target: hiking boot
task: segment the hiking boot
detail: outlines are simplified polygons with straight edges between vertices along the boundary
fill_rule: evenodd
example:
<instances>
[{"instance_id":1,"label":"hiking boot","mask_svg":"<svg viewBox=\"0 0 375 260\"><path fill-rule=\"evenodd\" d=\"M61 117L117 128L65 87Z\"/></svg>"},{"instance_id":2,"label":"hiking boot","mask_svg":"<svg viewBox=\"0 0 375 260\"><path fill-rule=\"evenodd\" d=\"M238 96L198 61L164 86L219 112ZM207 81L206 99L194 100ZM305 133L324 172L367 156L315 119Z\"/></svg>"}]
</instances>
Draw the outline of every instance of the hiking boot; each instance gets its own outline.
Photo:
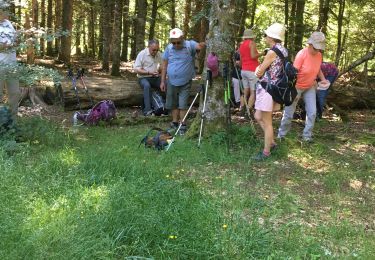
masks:
<instances>
[{"instance_id":1,"label":"hiking boot","mask_svg":"<svg viewBox=\"0 0 375 260\"><path fill-rule=\"evenodd\" d=\"M154 114L152 110L149 111L145 112L144 111L144 115L145 117L154 116Z\"/></svg>"},{"instance_id":2,"label":"hiking boot","mask_svg":"<svg viewBox=\"0 0 375 260\"><path fill-rule=\"evenodd\" d=\"M302 137L302 142L308 143L312 143L313 141L314 140L310 137Z\"/></svg>"},{"instance_id":3,"label":"hiking boot","mask_svg":"<svg viewBox=\"0 0 375 260\"><path fill-rule=\"evenodd\" d=\"M263 151L260 151L259 153L252 157L253 160L258 161L262 161L269 158L271 154L267 155L264 154Z\"/></svg>"},{"instance_id":4,"label":"hiking boot","mask_svg":"<svg viewBox=\"0 0 375 260\"><path fill-rule=\"evenodd\" d=\"M176 131L178 129L179 123L175 122L171 122L170 125L170 129Z\"/></svg>"},{"instance_id":5,"label":"hiking boot","mask_svg":"<svg viewBox=\"0 0 375 260\"><path fill-rule=\"evenodd\" d=\"M185 134L187 130L187 126L185 125L181 125L179 132L180 137L181 136L185 135Z\"/></svg>"}]
</instances>

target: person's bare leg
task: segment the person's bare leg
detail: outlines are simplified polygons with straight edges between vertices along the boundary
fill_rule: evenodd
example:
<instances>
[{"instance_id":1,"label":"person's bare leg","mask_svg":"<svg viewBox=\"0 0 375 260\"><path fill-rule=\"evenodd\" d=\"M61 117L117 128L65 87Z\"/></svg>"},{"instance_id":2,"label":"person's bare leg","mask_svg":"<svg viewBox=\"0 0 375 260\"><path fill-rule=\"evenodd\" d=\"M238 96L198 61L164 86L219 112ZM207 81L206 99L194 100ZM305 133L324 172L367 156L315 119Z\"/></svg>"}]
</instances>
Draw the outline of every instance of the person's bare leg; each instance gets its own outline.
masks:
<instances>
[{"instance_id":1,"label":"person's bare leg","mask_svg":"<svg viewBox=\"0 0 375 260\"><path fill-rule=\"evenodd\" d=\"M262 117L264 124L264 148L263 152L268 153L270 153L271 145L273 144L274 140L274 136L272 122L272 112L266 112L262 111Z\"/></svg>"},{"instance_id":2,"label":"person's bare leg","mask_svg":"<svg viewBox=\"0 0 375 260\"><path fill-rule=\"evenodd\" d=\"M250 95L248 100L248 104L250 111L253 107L255 102L255 90L248 89L249 91L249 95Z\"/></svg>"},{"instance_id":3,"label":"person's bare leg","mask_svg":"<svg viewBox=\"0 0 375 260\"><path fill-rule=\"evenodd\" d=\"M183 122L182 121L184 118L187 112L187 110L185 109L180 109L179 112L179 117L181 121L181 124L182 123L186 123L184 122Z\"/></svg>"},{"instance_id":4,"label":"person's bare leg","mask_svg":"<svg viewBox=\"0 0 375 260\"><path fill-rule=\"evenodd\" d=\"M179 120L178 121L179 117L178 119L179 115L179 110L177 109L172 109L172 122L178 122Z\"/></svg>"}]
</instances>

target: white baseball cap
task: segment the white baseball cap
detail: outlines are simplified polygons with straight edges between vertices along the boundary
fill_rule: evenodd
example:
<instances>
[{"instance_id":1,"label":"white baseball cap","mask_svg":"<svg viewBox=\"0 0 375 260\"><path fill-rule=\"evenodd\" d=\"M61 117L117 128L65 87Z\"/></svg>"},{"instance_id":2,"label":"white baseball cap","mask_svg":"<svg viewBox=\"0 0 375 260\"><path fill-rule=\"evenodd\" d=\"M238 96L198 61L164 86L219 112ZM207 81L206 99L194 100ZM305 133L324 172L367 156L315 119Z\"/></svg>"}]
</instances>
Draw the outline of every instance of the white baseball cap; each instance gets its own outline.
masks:
<instances>
[{"instance_id":1,"label":"white baseball cap","mask_svg":"<svg viewBox=\"0 0 375 260\"><path fill-rule=\"evenodd\" d=\"M182 30L179 29L179 28L175 28L171 30L170 33L170 39L177 39L181 37L182 35L183 37L183 33Z\"/></svg>"}]
</instances>

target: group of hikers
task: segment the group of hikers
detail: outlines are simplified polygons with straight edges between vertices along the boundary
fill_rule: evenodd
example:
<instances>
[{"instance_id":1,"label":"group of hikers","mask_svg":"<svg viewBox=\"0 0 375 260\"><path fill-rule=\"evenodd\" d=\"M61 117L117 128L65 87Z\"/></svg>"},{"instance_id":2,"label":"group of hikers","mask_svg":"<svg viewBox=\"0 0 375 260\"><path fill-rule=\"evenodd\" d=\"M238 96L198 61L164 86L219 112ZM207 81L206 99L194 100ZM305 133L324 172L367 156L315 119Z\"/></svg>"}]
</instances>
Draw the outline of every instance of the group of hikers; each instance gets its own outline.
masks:
<instances>
[{"instance_id":1,"label":"group of hikers","mask_svg":"<svg viewBox=\"0 0 375 260\"><path fill-rule=\"evenodd\" d=\"M254 116L264 132L264 147L253 159L258 160L263 160L269 157L271 153L277 146L275 140L272 122L272 112L280 110L280 104L275 102L266 87L268 83L275 84L284 68L284 59L288 57L288 51L283 45L285 34L285 26L279 23L274 23L265 30L263 37L269 48L262 52L258 52L255 40L256 36L252 29L246 29L243 34L242 41L235 52L233 61L235 68L232 73L232 84L236 103L240 109L246 104L250 109L255 109ZM157 40L150 40L148 46L138 54L133 68L139 79L139 84L143 89L144 115L149 117L153 113L151 100L153 91L166 92L166 108L171 111L172 118L171 127L176 128L181 124L180 134L184 134L187 129L186 122L181 121L187 112L189 92L195 73L194 62L196 51L206 47L204 42L199 43L192 40L185 40L182 30L175 28L170 31L169 42L163 54L159 53L159 44ZM329 86L333 84L338 75L338 71L334 64L323 62L323 53L326 43L325 35L318 31L312 33L307 42L306 47L299 51L296 56L293 65L298 70L296 84L297 96L292 104L284 107L283 115L277 136L279 140L283 139L290 129L298 101L303 98L306 114L305 126L302 135L302 140L306 142L312 142L313 130L317 114L321 119ZM264 55L262 63L257 60Z\"/></svg>"},{"instance_id":2,"label":"group of hikers","mask_svg":"<svg viewBox=\"0 0 375 260\"><path fill-rule=\"evenodd\" d=\"M277 146L275 139L272 122L272 112L280 110L280 104L275 102L266 87L269 83L273 84L277 81L284 68L284 60L288 55L288 51L283 45L285 34L285 26L279 23L274 23L264 31L264 40L269 48L261 52L257 50L255 33L250 29L245 30L242 37L242 41L235 52L233 62L232 83L235 99L240 109L246 104L250 110L255 109L254 116L264 132L264 147L253 159L262 160L268 158ZM172 118L170 127L176 129L180 127L179 132L182 136L188 130L184 119L189 106L188 102L192 81L195 76L195 58L197 51L206 47L205 43L185 39L184 34L181 29L175 28L169 32L169 43L161 55L158 40L150 40L147 47L138 54L134 66L134 70L139 79L139 84L143 90L143 112L145 117L153 115L152 93L165 92L166 101L164 106L170 113ZM285 137L290 129L294 113L299 99L303 98L306 114L305 125L302 135L302 141L312 142L314 124L317 116L322 117L329 86L333 84L338 74L338 70L333 64L323 62L323 53L326 43L325 35L318 31L312 33L307 42L306 47L299 51L296 56L293 65L298 70L296 84L297 96L292 104L285 106L280 126L278 130L277 139L281 139ZM17 62L15 49L16 39L16 32L8 18L8 13L2 5L0 11L0 64L13 64ZM4 86L7 88L8 100L12 116L16 120L20 92L18 80L9 78L0 67L0 101L2 97ZM263 56L263 61L259 63L259 58Z\"/></svg>"}]
</instances>

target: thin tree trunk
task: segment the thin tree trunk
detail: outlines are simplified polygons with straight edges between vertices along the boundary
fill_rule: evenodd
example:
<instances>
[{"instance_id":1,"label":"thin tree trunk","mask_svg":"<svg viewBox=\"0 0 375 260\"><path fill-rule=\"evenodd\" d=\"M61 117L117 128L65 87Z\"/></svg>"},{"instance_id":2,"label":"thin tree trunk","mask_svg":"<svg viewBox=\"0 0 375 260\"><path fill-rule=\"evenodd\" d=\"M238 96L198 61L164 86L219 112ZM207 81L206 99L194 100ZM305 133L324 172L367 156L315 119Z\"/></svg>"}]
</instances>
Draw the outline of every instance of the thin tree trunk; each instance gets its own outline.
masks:
<instances>
[{"instance_id":1,"label":"thin tree trunk","mask_svg":"<svg viewBox=\"0 0 375 260\"><path fill-rule=\"evenodd\" d=\"M289 58L293 60L296 53L295 52L294 38L293 38L295 31L295 25L296 5L296 1L298 0L290 0L291 8L291 10L289 18L289 27L288 34L289 36L287 40L286 38L286 42L288 42L287 46L289 46L289 52L288 54Z\"/></svg>"},{"instance_id":2,"label":"thin tree trunk","mask_svg":"<svg viewBox=\"0 0 375 260\"><path fill-rule=\"evenodd\" d=\"M238 28L237 32L238 40L236 43L236 45L238 41L240 41L242 35L246 27L246 21L248 14L248 5L247 0L242 0L244 1L240 1L240 5L237 8L237 12L239 20L237 21L235 26L239 27Z\"/></svg>"},{"instance_id":3,"label":"thin tree trunk","mask_svg":"<svg viewBox=\"0 0 375 260\"><path fill-rule=\"evenodd\" d=\"M156 22L158 7L158 1L156 0L152 0L152 5L151 18L150 25L149 36L149 40L154 39L155 37L155 30Z\"/></svg>"},{"instance_id":4,"label":"thin tree trunk","mask_svg":"<svg viewBox=\"0 0 375 260\"><path fill-rule=\"evenodd\" d=\"M317 30L323 32L325 35L327 32L327 27L329 15L329 10L330 0L320 0L319 3L319 17L318 26Z\"/></svg>"},{"instance_id":5,"label":"thin tree trunk","mask_svg":"<svg viewBox=\"0 0 375 260\"><path fill-rule=\"evenodd\" d=\"M305 0L297 0L296 5L296 14L295 18L296 18L295 24L294 39L294 49L293 53L295 54L302 48L303 38L304 33L305 29L303 17L305 5Z\"/></svg>"},{"instance_id":6,"label":"thin tree trunk","mask_svg":"<svg viewBox=\"0 0 375 260\"><path fill-rule=\"evenodd\" d=\"M343 75L352 70L358 66L369 60L371 60L375 58L375 49L371 50L373 51L367 53L363 56L355 61L351 64L344 70L339 73L339 77Z\"/></svg>"},{"instance_id":7,"label":"thin tree trunk","mask_svg":"<svg viewBox=\"0 0 375 260\"><path fill-rule=\"evenodd\" d=\"M61 0L55 0L55 32L57 32L61 30L62 28L62 16L60 15L61 13L62 7ZM55 54L57 55L60 53L60 49L61 37L57 37L56 39L55 37Z\"/></svg>"},{"instance_id":8,"label":"thin tree trunk","mask_svg":"<svg viewBox=\"0 0 375 260\"><path fill-rule=\"evenodd\" d=\"M192 32L194 40L195 39L199 39L200 35L201 26L201 22L202 18L196 20L194 25L193 26L193 32ZM203 1L201 0L195 0L195 7L193 15L197 15L202 11L203 7Z\"/></svg>"},{"instance_id":9,"label":"thin tree trunk","mask_svg":"<svg viewBox=\"0 0 375 260\"><path fill-rule=\"evenodd\" d=\"M78 18L75 22L75 41L76 55L80 56L82 53L81 42L82 32L84 32L83 28L84 20L84 12L82 12L78 15Z\"/></svg>"},{"instance_id":10,"label":"thin tree trunk","mask_svg":"<svg viewBox=\"0 0 375 260\"><path fill-rule=\"evenodd\" d=\"M138 9L136 9L136 13L137 13L136 17L135 36L135 47L136 53L138 53L145 48L145 31L147 12L147 0L137 0L138 4Z\"/></svg>"},{"instance_id":11,"label":"thin tree trunk","mask_svg":"<svg viewBox=\"0 0 375 260\"><path fill-rule=\"evenodd\" d=\"M114 26L113 35L113 43L112 62L112 66L111 75L114 76L119 76L120 74L120 64L121 42L122 20L122 16L123 2L122 0L115 0L114 15L114 23L113 28Z\"/></svg>"},{"instance_id":12,"label":"thin tree trunk","mask_svg":"<svg viewBox=\"0 0 375 260\"><path fill-rule=\"evenodd\" d=\"M121 60L124 61L128 61L128 57L129 37L130 22L129 15L129 0L124 0L123 15L123 36L122 45Z\"/></svg>"},{"instance_id":13,"label":"thin tree trunk","mask_svg":"<svg viewBox=\"0 0 375 260\"><path fill-rule=\"evenodd\" d=\"M89 11L89 16L87 17L88 31L88 56L94 58L96 55L96 44L95 29L96 13L94 8L94 4L93 0L91 0L89 4L90 4Z\"/></svg>"},{"instance_id":14,"label":"thin tree trunk","mask_svg":"<svg viewBox=\"0 0 375 260\"><path fill-rule=\"evenodd\" d=\"M289 0L285 0L284 5L284 24L287 25L289 24ZM288 30L285 31L285 36L284 47L287 48L288 48L288 36L289 38Z\"/></svg>"},{"instance_id":15,"label":"thin tree trunk","mask_svg":"<svg viewBox=\"0 0 375 260\"><path fill-rule=\"evenodd\" d=\"M59 54L59 60L60 60L67 64L70 64L71 52L71 34L72 30L73 8L73 0L63 0L62 5L62 28L64 31L68 31L71 33L70 34L61 38L61 50Z\"/></svg>"},{"instance_id":16,"label":"thin tree trunk","mask_svg":"<svg viewBox=\"0 0 375 260\"><path fill-rule=\"evenodd\" d=\"M185 1L184 14L185 14L184 19L183 28L183 32L185 36L186 38L190 32L189 31L190 26L189 26L191 18L191 0L187 0Z\"/></svg>"},{"instance_id":17,"label":"thin tree trunk","mask_svg":"<svg viewBox=\"0 0 375 260\"><path fill-rule=\"evenodd\" d=\"M338 66L342 52L342 31L344 15L345 7L345 0L339 0L339 11L337 21L338 28L337 37L337 47L336 51L335 62L336 66Z\"/></svg>"},{"instance_id":18,"label":"thin tree trunk","mask_svg":"<svg viewBox=\"0 0 375 260\"><path fill-rule=\"evenodd\" d=\"M46 15L45 4L45 0L41 0L41 5L40 9L41 13L41 18L40 27L44 29L47 33L46 27L45 29L46 23ZM43 57L45 54L45 40L42 36L40 39L40 53Z\"/></svg>"},{"instance_id":19,"label":"thin tree trunk","mask_svg":"<svg viewBox=\"0 0 375 260\"><path fill-rule=\"evenodd\" d=\"M176 7L176 0L171 0L170 6L170 10L171 24L171 28L176 28L176 15L175 17L176 9L175 11Z\"/></svg>"},{"instance_id":20,"label":"thin tree trunk","mask_svg":"<svg viewBox=\"0 0 375 260\"><path fill-rule=\"evenodd\" d=\"M112 6L111 1L107 0L102 0L103 16L102 24L103 28L103 38L102 47L103 51L102 56L102 70L107 72L109 71L109 67L110 51L112 31L111 20L112 13L111 6Z\"/></svg>"},{"instance_id":21,"label":"thin tree trunk","mask_svg":"<svg viewBox=\"0 0 375 260\"><path fill-rule=\"evenodd\" d=\"M253 28L255 23L255 17L257 5L257 0L253 0L252 3L250 18L250 28Z\"/></svg>"},{"instance_id":22,"label":"thin tree trunk","mask_svg":"<svg viewBox=\"0 0 375 260\"><path fill-rule=\"evenodd\" d=\"M52 0L48 0L47 7L47 28L46 30L49 34L52 30L53 14L53 2ZM47 43L47 53L45 53L49 56L53 56L53 43L50 39Z\"/></svg>"}]
</instances>

